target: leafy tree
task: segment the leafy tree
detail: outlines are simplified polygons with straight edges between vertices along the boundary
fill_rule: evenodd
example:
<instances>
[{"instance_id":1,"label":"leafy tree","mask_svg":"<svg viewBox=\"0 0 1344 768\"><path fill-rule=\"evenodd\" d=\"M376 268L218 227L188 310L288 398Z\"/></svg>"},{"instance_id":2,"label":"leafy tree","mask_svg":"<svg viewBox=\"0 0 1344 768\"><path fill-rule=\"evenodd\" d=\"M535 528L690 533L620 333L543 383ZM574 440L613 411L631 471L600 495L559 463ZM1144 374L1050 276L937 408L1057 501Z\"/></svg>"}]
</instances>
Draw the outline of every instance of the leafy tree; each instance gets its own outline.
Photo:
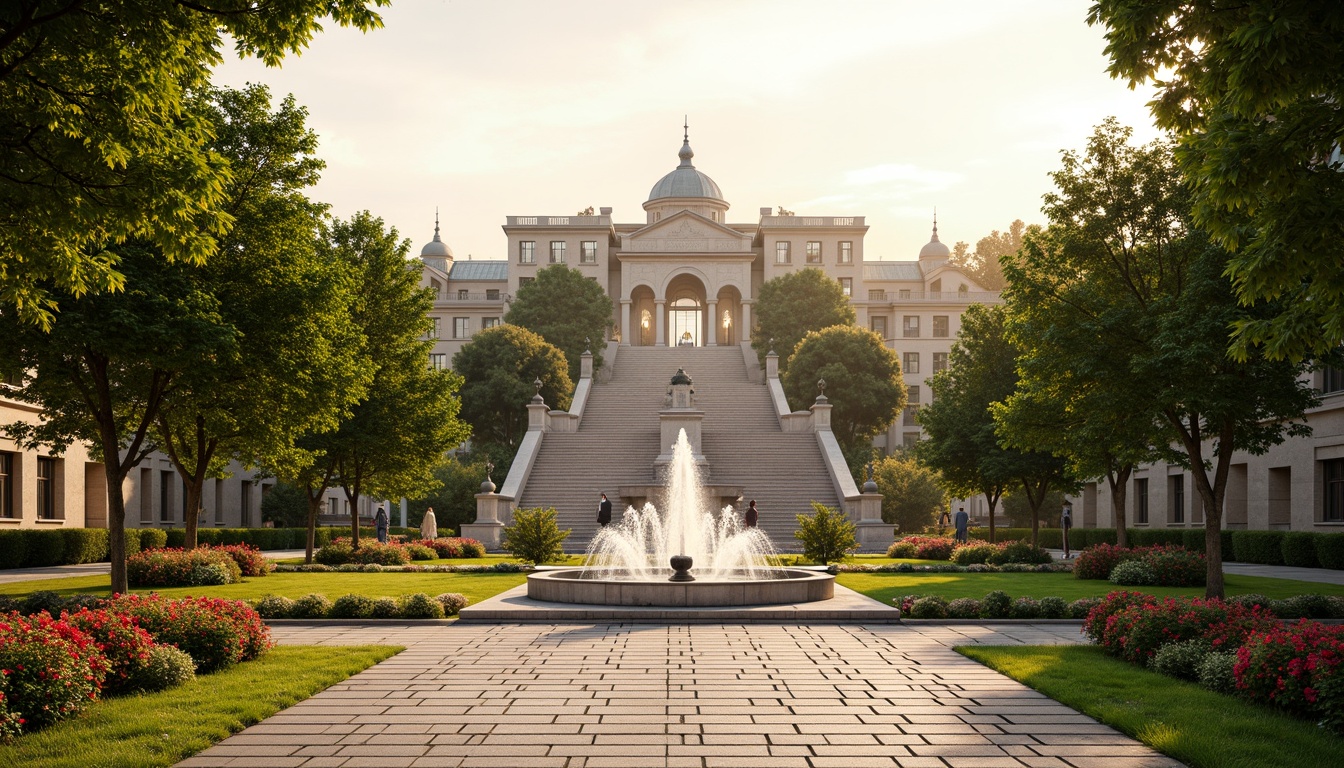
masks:
<instances>
[{"instance_id":1,"label":"leafy tree","mask_svg":"<svg viewBox=\"0 0 1344 768\"><path fill-rule=\"evenodd\" d=\"M851 551L859 546L856 536L856 526L840 510L812 501L814 515L797 514L799 528L794 535L801 542L804 557L813 562L824 565L846 559Z\"/></svg>"},{"instance_id":2,"label":"leafy tree","mask_svg":"<svg viewBox=\"0 0 1344 768\"><path fill-rule=\"evenodd\" d=\"M876 333L853 325L838 325L809 333L798 346L781 381L786 394L796 409L808 408L817 396L819 380L824 379L832 407L831 423L838 442L848 451L863 447L889 426L905 406L906 396L898 357Z\"/></svg>"},{"instance_id":3,"label":"leafy tree","mask_svg":"<svg viewBox=\"0 0 1344 768\"><path fill-rule=\"evenodd\" d=\"M0 197L0 305L10 306L23 321L48 327L62 298L124 288L129 275L121 268L126 249L152 245L166 261L203 262L232 219L219 205L229 174L226 162L207 147L213 125L185 106L191 93L206 86L227 34L239 54L257 56L271 66L306 47L325 19L367 31L382 25L370 6L386 5L389 0L292 0L282 3L257 3L240 0L179 0L71 2L12 0L0 6Z\"/></svg>"},{"instance_id":4,"label":"leafy tree","mask_svg":"<svg viewBox=\"0 0 1344 768\"><path fill-rule=\"evenodd\" d=\"M1253 0L1232 4L1210 0L1096 0L1089 13L1088 23L1105 25L1110 72L1135 87L1152 81L1159 95L1150 105L1159 126L1175 131L1181 140L1176 159L1193 193L1193 220L1231 254L1223 267L1242 305L1272 305L1273 309L1233 318L1232 352L1242 361L1252 358L1252 348L1260 345L1271 359L1299 359L1328 352L1344 340L1344 189L1340 148L1344 134L1344 5L1330 0L1285 3L1280 0Z\"/></svg>"},{"instance_id":5,"label":"leafy tree","mask_svg":"<svg viewBox=\"0 0 1344 768\"><path fill-rule=\"evenodd\" d=\"M357 359L358 337L346 306L350 289L343 273L317 258L314 242L324 206L309 201L303 191L316 182L322 162L313 156L318 139L304 124L304 110L287 97L273 113L266 87L253 85L242 91L215 89L194 104L218 129L211 147L230 162L231 174L223 202L236 225L218 240L218 251L208 263L186 270L219 304L219 322L228 332L228 344L221 344L207 362L184 372L156 418L156 438L185 484L185 547L194 547L205 479L224 477L229 459L276 468L295 459L294 436L309 431L329 430L368 385L369 368Z\"/></svg>"},{"instance_id":6,"label":"leafy tree","mask_svg":"<svg viewBox=\"0 0 1344 768\"><path fill-rule=\"evenodd\" d=\"M762 364L771 348L779 355L781 375L788 369L794 351L808 333L839 325L854 325L855 313L839 282L818 268L807 268L796 272L790 272L765 282L761 288L755 306L755 326L752 332L752 344Z\"/></svg>"},{"instance_id":7,"label":"leafy tree","mask_svg":"<svg viewBox=\"0 0 1344 768\"><path fill-rule=\"evenodd\" d=\"M1189 468L1206 513L1207 595L1223 596L1221 525L1227 480L1235 450L1260 455L1289 435L1309 435L1309 429L1297 419L1318 400L1304 378L1305 364L1270 359L1262 350L1249 349L1246 361L1239 362L1226 355L1226 330L1241 319L1269 316L1274 306L1240 307L1225 272L1228 254L1192 225L1191 203L1168 146L1160 143L1137 149L1128 145L1129 131L1109 121L1096 129L1085 154L1065 153L1063 169L1052 174L1059 191L1046 196L1045 210L1051 224L1041 238L1030 237L1023 253L1023 281L1014 276L1013 291L1023 291L1021 303L1047 302L1031 336L1045 344L1069 344L1074 331L1089 337L1094 350L1077 349L1080 380L1110 379L1101 389L1082 387L1083 399L1077 399L1069 376L1039 360L1022 364L1027 376L1048 382L1044 392L1057 402L1095 408L1099 422L1121 425L1141 455L1151 445L1159 458ZM1075 277L1058 285L1042 276L1049 269ZM1073 330L1045 329L1048 322L1081 326Z\"/></svg>"},{"instance_id":8,"label":"leafy tree","mask_svg":"<svg viewBox=\"0 0 1344 768\"><path fill-rule=\"evenodd\" d=\"M427 508L433 507L440 530L450 528L460 532L462 524L474 522L476 510L476 494L481 493L481 486L486 476L486 458L462 456L451 456L433 470L433 476L437 487L426 494L408 501L408 526L418 527ZM491 476L498 483L506 474L496 467Z\"/></svg>"},{"instance_id":9,"label":"leafy tree","mask_svg":"<svg viewBox=\"0 0 1344 768\"><path fill-rule=\"evenodd\" d=\"M273 523L276 528L294 528L306 525L308 507L306 494L303 489L285 482L277 482L263 498L261 505L262 520Z\"/></svg>"},{"instance_id":10,"label":"leafy tree","mask_svg":"<svg viewBox=\"0 0 1344 768\"><path fill-rule=\"evenodd\" d=\"M128 474L154 447L150 432L166 398L171 395L181 374L206 364L216 350L232 343L231 334L220 321L218 300L195 279L187 263L165 263L153 246L128 246L122 249L122 270L128 279L127 290L116 293L73 295L56 286L50 294L63 308L46 330L26 320L16 308L0 305L0 363L7 377L21 384L7 395L39 407L44 417L39 424L4 424L4 431L25 447L50 446L56 453L76 440L90 444L94 455L105 464L112 590L127 592L125 557L125 500L121 489Z\"/></svg>"},{"instance_id":11,"label":"leafy tree","mask_svg":"<svg viewBox=\"0 0 1344 768\"><path fill-rule=\"evenodd\" d=\"M505 318L506 323L517 325L534 332L563 352L567 360L570 380L575 382L579 379L582 353L592 350L594 371L601 368L603 343L613 312L613 302L596 280L589 279L580 271L560 263L539 270L534 280L520 287Z\"/></svg>"},{"instance_id":12,"label":"leafy tree","mask_svg":"<svg viewBox=\"0 0 1344 768\"><path fill-rule=\"evenodd\" d=\"M1004 494L1002 501L1004 514L1012 527L1030 527L1033 522L1033 511L1030 499L1023 493L1014 489ZM1064 492L1057 487L1047 492L1039 508L1047 512L1046 527L1058 527L1059 521L1057 513L1062 507L1065 500Z\"/></svg>"},{"instance_id":13,"label":"leafy tree","mask_svg":"<svg viewBox=\"0 0 1344 768\"><path fill-rule=\"evenodd\" d=\"M542 383L540 394L551 409L567 409L572 395L573 384L562 352L535 333L519 326L506 324L480 332L453 357L453 369L464 376L462 418L472 426L474 440L480 443L506 446L515 450L527 429L528 417L527 406L537 391L533 382L539 379Z\"/></svg>"},{"instance_id":14,"label":"leafy tree","mask_svg":"<svg viewBox=\"0 0 1344 768\"><path fill-rule=\"evenodd\" d=\"M558 527L556 510L552 508L518 508L513 515L513 525L505 527L502 544L504 549L525 562L539 565L564 558L563 543L572 531L568 529L562 531Z\"/></svg>"},{"instance_id":15,"label":"leafy tree","mask_svg":"<svg viewBox=\"0 0 1344 768\"><path fill-rule=\"evenodd\" d=\"M941 479L936 472L920 464L911 456L897 454L885 457L874 464L873 477L883 495L882 508L882 520L893 525L903 534L916 533L933 524L946 501L946 496Z\"/></svg>"},{"instance_id":16,"label":"leafy tree","mask_svg":"<svg viewBox=\"0 0 1344 768\"><path fill-rule=\"evenodd\" d=\"M1005 286L1005 277L1002 264L1004 258L1017 252L1022 246L1024 234L1028 229L1021 219L1013 220L1006 232L994 230L987 236L979 240L974 251L969 251L969 246L963 242L956 243L951 260L952 264L963 269L983 287L992 291L1002 290Z\"/></svg>"}]
</instances>

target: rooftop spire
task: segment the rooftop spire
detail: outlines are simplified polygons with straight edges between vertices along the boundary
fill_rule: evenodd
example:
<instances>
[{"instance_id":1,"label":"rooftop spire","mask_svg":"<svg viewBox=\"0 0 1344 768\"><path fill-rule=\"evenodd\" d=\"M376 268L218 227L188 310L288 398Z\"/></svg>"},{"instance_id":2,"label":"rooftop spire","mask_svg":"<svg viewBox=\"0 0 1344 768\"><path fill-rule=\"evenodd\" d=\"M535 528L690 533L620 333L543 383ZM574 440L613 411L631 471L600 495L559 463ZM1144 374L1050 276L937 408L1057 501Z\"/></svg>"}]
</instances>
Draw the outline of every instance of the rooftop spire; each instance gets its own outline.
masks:
<instances>
[{"instance_id":1,"label":"rooftop spire","mask_svg":"<svg viewBox=\"0 0 1344 768\"><path fill-rule=\"evenodd\" d=\"M684 116L684 142L679 154L681 161L679 168L694 168L691 162L694 154L689 145L689 139L688 116Z\"/></svg>"},{"instance_id":2,"label":"rooftop spire","mask_svg":"<svg viewBox=\"0 0 1344 768\"><path fill-rule=\"evenodd\" d=\"M439 213L439 209L436 205L435 227L434 230L434 236L433 241L437 242L441 242L440 235Z\"/></svg>"},{"instance_id":3,"label":"rooftop spire","mask_svg":"<svg viewBox=\"0 0 1344 768\"><path fill-rule=\"evenodd\" d=\"M934 209L932 238L931 242L939 242L938 233L936 211L936 206Z\"/></svg>"}]
</instances>

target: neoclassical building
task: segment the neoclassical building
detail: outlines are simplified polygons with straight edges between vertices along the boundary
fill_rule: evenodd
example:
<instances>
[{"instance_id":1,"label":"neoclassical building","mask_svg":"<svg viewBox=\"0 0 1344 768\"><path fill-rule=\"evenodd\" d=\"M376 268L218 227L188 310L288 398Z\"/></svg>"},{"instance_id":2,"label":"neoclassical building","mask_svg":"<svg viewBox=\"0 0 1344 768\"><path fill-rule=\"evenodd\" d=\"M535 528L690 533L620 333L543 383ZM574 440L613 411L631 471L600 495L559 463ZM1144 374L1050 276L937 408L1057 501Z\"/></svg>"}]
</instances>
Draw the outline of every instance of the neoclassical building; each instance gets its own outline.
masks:
<instances>
[{"instance_id":1,"label":"neoclassical building","mask_svg":"<svg viewBox=\"0 0 1344 768\"><path fill-rule=\"evenodd\" d=\"M812 266L837 279L854 306L858 322L880 334L900 354L911 404L906 414L879 442L888 449L915 442L920 433L913 414L927 397L926 378L946 366L949 350L959 331L961 313L972 303L999 302L999 293L987 290L949 261L950 250L939 238L935 219L931 240L909 261L867 257L863 243L868 227L863 216L799 215L760 207L753 221L732 221L730 204L716 182L693 164L694 152L685 136L674 168L655 183L642 206L642 221L616 222L609 207L581 215L509 215L505 220L506 260L456 260L435 226L434 238L421 250L424 282L439 294L433 312L436 341L430 364L448 367L454 354L478 332L501 322L511 297L542 268L565 263L602 285L614 304L612 341L624 346L737 345L750 341L754 304L763 283L780 275Z\"/></svg>"}]
</instances>

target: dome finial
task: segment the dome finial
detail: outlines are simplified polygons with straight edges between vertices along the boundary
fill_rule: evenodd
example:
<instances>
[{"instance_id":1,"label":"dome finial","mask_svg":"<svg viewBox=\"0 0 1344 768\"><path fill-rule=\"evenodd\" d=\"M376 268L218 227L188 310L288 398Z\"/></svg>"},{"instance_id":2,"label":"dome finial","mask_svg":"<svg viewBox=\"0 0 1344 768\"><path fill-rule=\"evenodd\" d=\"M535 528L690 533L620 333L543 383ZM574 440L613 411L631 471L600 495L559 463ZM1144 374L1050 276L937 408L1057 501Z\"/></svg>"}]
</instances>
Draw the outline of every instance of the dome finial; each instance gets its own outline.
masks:
<instances>
[{"instance_id":1,"label":"dome finial","mask_svg":"<svg viewBox=\"0 0 1344 768\"><path fill-rule=\"evenodd\" d=\"M435 227L434 230L434 236L433 240L436 242L441 242L440 235L440 230L439 209L436 205Z\"/></svg>"},{"instance_id":2,"label":"dome finial","mask_svg":"<svg viewBox=\"0 0 1344 768\"><path fill-rule=\"evenodd\" d=\"M688 116L684 116L684 134L683 145L678 154L681 160L679 168L694 168L691 162L694 154L689 145L689 139Z\"/></svg>"},{"instance_id":3,"label":"dome finial","mask_svg":"<svg viewBox=\"0 0 1344 768\"><path fill-rule=\"evenodd\" d=\"M932 238L931 242L939 242L937 225L936 206L934 209Z\"/></svg>"}]
</instances>

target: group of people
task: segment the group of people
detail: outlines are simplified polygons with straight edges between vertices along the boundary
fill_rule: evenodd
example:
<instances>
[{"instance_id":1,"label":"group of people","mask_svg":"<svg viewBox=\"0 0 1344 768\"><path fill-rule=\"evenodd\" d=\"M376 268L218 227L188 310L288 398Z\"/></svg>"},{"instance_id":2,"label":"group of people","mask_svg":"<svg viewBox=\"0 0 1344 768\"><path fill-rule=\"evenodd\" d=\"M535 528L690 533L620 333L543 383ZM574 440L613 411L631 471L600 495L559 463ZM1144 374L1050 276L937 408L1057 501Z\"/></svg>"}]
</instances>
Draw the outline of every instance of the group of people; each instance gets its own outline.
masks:
<instances>
[{"instance_id":1,"label":"group of people","mask_svg":"<svg viewBox=\"0 0 1344 768\"><path fill-rule=\"evenodd\" d=\"M612 521L612 504L605 493L600 493L600 500L597 510L597 521L600 527L606 527ZM744 514L744 525L748 528L758 527L759 513L756 505L756 501L752 498Z\"/></svg>"},{"instance_id":2,"label":"group of people","mask_svg":"<svg viewBox=\"0 0 1344 768\"><path fill-rule=\"evenodd\" d=\"M380 506L376 512L374 520L375 534L378 541L384 544L388 542L389 524L389 516L386 507ZM425 513L420 528L423 540L433 540L438 537L436 520L433 508L429 506Z\"/></svg>"},{"instance_id":3,"label":"group of people","mask_svg":"<svg viewBox=\"0 0 1344 768\"><path fill-rule=\"evenodd\" d=\"M1069 535L1072 525L1071 505L1067 503L1063 507L1060 518L1060 526L1063 532L1062 539L1063 556L1066 560L1071 558ZM955 540L963 544L968 542L969 515L965 512L964 507L959 507L957 513L950 519L955 531ZM949 512L944 510L939 519L938 527L943 528L949 524Z\"/></svg>"}]
</instances>

